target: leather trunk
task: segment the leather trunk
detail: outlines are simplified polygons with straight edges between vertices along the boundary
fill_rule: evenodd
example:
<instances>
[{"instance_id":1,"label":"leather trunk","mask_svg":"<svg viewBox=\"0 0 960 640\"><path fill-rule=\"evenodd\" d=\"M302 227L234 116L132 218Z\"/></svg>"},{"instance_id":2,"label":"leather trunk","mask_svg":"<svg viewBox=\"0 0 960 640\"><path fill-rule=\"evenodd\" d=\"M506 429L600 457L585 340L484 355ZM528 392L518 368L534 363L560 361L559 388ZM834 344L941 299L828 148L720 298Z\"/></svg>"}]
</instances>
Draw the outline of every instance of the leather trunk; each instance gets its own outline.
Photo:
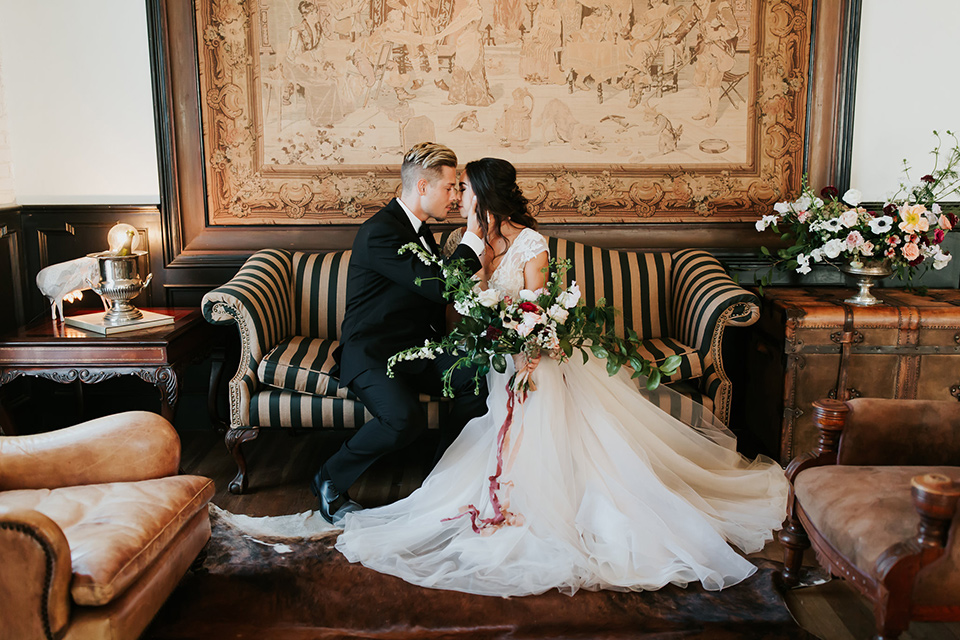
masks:
<instances>
[{"instance_id":1,"label":"leather trunk","mask_svg":"<svg viewBox=\"0 0 960 640\"><path fill-rule=\"evenodd\" d=\"M744 358L746 387L741 419L764 451L786 465L794 456L815 449L818 435L812 421L812 402L825 397L853 398L858 397L949 399L960 401L960 291L954 289L930 290L924 296L899 289L873 289L882 304L863 308L843 303L854 291L840 288L769 288L764 290L760 319L751 329Z\"/></svg>"}]
</instances>

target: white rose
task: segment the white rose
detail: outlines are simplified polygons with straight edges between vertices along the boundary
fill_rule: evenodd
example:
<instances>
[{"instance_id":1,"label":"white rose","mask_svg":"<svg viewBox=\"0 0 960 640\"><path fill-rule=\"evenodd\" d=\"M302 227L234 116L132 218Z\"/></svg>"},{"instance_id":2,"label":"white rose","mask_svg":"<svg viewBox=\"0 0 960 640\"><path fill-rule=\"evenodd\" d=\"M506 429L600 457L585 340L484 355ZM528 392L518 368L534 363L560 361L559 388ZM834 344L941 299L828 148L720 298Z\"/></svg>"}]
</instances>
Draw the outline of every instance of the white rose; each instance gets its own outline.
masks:
<instances>
[{"instance_id":1,"label":"white rose","mask_svg":"<svg viewBox=\"0 0 960 640\"><path fill-rule=\"evenodd\" d=\"M581 296L581 293L575 280L567 289L558 296L558 302L568 309L576 306Z\"/></svg>"},{"instance_id":2,"label":"white rose","mask_svg":"<svg viewBox=\"0 0 960 640\"><path fill-rule=\"evenodd\" d=\"M555 304L547 310L547 316L558 323L563 323L567 320L569 313L566 309L559 305Z\"/></svg>"},{"instance_id":3,"label":"white rose","mask_svg":"<svg viewBox=\"0 0 960 640\"><path fill-rule=\"evenodd\" d=\"M527 337L542 320L542 316L539 314L531 312L524 312L522 321L516 328L516 330L521 337Z\"/></svg>"},{"instance_id":4,"label":"white rose","mask_svg":"<svg viewBox=\"0 0 960 640\"><path fill-rule=\"evenodd\" d=\"M847 228L851 228L857 225L859 216L859 213L853 209L849 209L841 214L839 217L840 223Z\"/></svg>"},{"instance_id":5,"label":"white rose","mask_svg":"<svg viewBox=\"0 0 960 640\"><path fill-rule=\"evenodd\" d=\"M845 244L842 239L832 239L822 247L822 252L827 258L832 259L837 258L843 250Z\"/></svg>"},{"instance_id":6,"label":"white rose","mask_svg":"<svg viewBox=\"0 0 960 640\"><path fill-rule=\"evenodd\" d=\"M842 200L852 207L856 207L861 203L863 198L862 194L859 190L855 189L849 189L843 194Z\"/></svg>"},{"instance_id":7,"label":"white rose","mask_svg":"<svg viewBox=\"0 0 960 640\"><path fill-rule=\"evenodd\" d=\"M478 298L479 303L485 307L490 308L494 307L499 303L500 297L498 291L495 289L488 289L480 291Z\"/></svg>"},{"instance_id":8,"label":"white rose","mask_svg":"<svg viewBox=\"0 0 960 640\"><path fill-rule=\"evenodd\" d=\"M532 301L530 302L536 301L537 297L536 293L527 289L523 289L519 291L519 296L522 301Z\"/></svg>"},{"instance_id":9,"label":"white rose","mask_svg":"<svg viewBox=\"0 0 960 640\"><path fill-rule=\"evenodd\" d=\"M812 250L810 256L814 261L818 263L822 261L823 255L822 249L819 248Z\"/></svg>"}]
</instances>

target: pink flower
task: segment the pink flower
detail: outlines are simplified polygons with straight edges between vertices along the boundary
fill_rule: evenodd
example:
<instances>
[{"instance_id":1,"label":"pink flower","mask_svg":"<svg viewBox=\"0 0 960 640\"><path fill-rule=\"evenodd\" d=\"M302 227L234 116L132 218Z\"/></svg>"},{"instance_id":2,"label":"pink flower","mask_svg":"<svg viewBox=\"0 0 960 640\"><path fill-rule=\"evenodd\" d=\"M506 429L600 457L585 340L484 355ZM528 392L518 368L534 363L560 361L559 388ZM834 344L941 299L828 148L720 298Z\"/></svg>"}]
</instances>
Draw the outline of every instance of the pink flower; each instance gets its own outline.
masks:
<instances>
[{"instance_id":1,"label":"pink flower","mask_svg":"<svg viewBox=\"0 0 960 640\"><path fill-rule=\"evenodd\" d=\"M891 248L889 248L884 252L884 256L887 258L891 258L891 259L896 257L896 253L895 249Z\"/></svg>"},{"instance_id":2,"label":"pink flower","mask_svg":"<svg viewBox=\"0 0 960 640\"><path fill-rule=\"evenodd\" d=\"M797 220L801 223L805 223L809 219L811 215L809 211L804 210L797 214Z\"/></svg>"},{"instance_id":3,"label":"pink flower","mask_svg":"<svg viewBox=\"0 0 960 640\"><path fill-rule=\"evenodd\" d=\"M912 261L920 256L920 250L916 243L910 242L905 244L901 250L902 254L908 261Z\"/></svg>"},{"instance_id":4,"label":"pink flower","mask_svg":"<svg viewBox=\"0 0 960 640\"><path fill-rule=\"evenodd\" d=\"M849 249L854 249L863 243L864 239L859 231L853 231L848 234L845 241Z\"/></svg>"},{"instance_id":5,"label":"pink flower","mask_svg":"<svg viewBox=\"0 0 960 640\"><path fill-rule=\"evenodd\" d=\"M934 241L933 239L934 244L941 244L945 236L945 233L943 229L936 229L934 235Z\"/></svg>"},{"instance_id":6,"label":"pink flower","mask_svg":"<svg viewBox=\"0 0 960 640\"><path fill-rule=\"evenodd\" d=\"M898 246L901 242L901 238L899 236L893 235L887 238L887 243L894 247Z\"/></svg>"},{"instance_id":7,"label":"pink flower","mask_svg":"<svg viewBox=\"0 0 960 640\"><path fill-rule=\"evenodd\" d=\"M938 222L940 227L945 230L952 230L953 226L949 218L945 215L941 215Z\"/></svg>"}]
</instances>

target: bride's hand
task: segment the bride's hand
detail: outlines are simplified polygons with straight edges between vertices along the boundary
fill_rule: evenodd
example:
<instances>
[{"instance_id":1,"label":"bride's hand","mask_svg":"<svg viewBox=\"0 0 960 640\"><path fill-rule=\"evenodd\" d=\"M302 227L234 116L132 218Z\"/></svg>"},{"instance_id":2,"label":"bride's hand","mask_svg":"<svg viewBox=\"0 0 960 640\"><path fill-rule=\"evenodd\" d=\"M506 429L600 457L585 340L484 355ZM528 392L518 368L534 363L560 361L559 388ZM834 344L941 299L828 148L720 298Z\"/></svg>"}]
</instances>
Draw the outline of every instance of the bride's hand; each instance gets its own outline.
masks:
<instances>
[{"instance_id":1,"label":"bride's hand","mask_svg":"<svg viewBox=\"0 0 960 640\"><path fill-rule=\"evenodd\" d=\"M477 199L475 194L474 194L467 210L467 231L472 233L482 239L482 231L479 223L479 219L477 213Z\"/></svg>"}]
</instances>

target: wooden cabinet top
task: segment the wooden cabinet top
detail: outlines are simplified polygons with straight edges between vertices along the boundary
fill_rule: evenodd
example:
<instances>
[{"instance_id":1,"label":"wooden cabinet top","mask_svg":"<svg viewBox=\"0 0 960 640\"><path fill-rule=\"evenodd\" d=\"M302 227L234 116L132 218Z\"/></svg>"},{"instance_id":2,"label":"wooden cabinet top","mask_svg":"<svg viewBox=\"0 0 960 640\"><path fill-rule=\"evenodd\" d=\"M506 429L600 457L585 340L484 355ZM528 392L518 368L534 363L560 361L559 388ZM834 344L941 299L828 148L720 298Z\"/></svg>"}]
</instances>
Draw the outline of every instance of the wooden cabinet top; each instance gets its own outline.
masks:
<instances>
[{"instance_id":1,"label":"wooden cabinet top","mask_svg":"<svg viewBox=\"0 0 960 640\"><path fill-rule=\"evenodd\" d=\"M831 287L787 288L771 287L763 289L762 304L766 309L766 313L784 317L785 322L801 324L805 326L842 326L850 313L857 326L901 326L911 316L920 326L934 326L955 327L960 326L960 289L932 289L923 294L900 289L872 289L873 295L882 300L882 304L866 307L850 305L843 302L853 293L851 289Z\"/></svg>"}]
</instances>

